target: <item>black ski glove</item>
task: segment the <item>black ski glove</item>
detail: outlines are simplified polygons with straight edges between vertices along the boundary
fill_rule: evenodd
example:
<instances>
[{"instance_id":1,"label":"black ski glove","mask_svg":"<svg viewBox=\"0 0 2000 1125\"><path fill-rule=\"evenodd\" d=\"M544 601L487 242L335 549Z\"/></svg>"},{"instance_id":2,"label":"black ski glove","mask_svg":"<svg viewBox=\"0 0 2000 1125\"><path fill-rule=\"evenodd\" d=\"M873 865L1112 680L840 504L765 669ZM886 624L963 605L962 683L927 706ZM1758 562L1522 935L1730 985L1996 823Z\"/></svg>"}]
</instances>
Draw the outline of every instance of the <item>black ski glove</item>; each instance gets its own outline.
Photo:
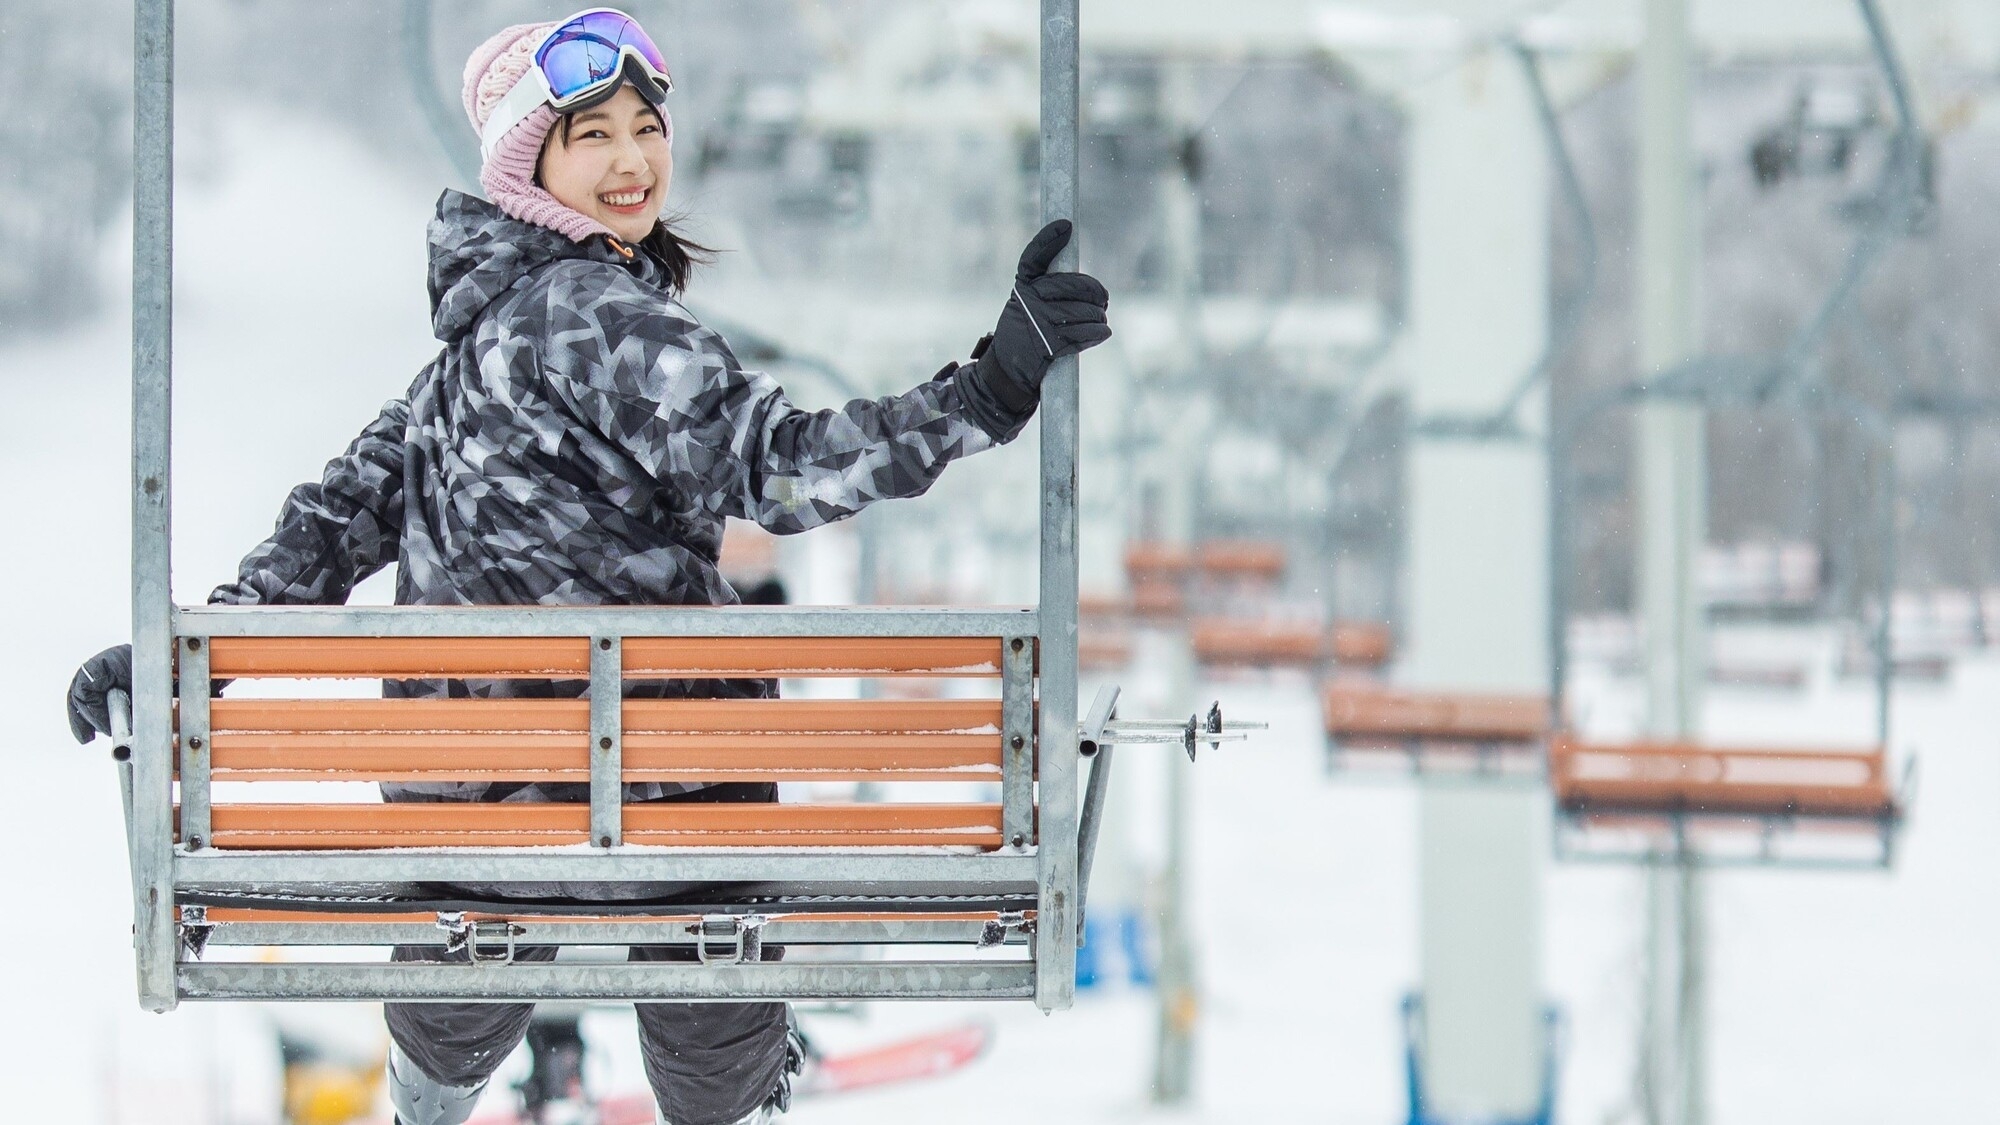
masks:
<instances>
[{"instance_id":1,"label":"black ski glove","mask_svg":"<svg viewBox=\"0 0 2000 1125\"><path fill-rule=\"evenodd\" d=\"M1097 345L1112 336L1107 321L1108 293L1099 281L1083 273L1048 273L1049 266L1070 240L1072 225L1067 219L1048 223L1030 242L1019 259L1015 284L994 332L975 348L973 365L960 369L959 380L971 418L996 440L1006 442L1018 435L1038 405L1042 381L1052 360Z\"/></svg>"},{"instance_id":2,"label":"black ski glove","mask_svg":"<svg viewBox=\"0 0 2000 1125\"><path fill-rule=\"evenodd\" d=\"M132 689L132 649L128 643L104 650L83 664L73 678L67 694L68 719L73 735L80 744L88 744L97 733L110 734L110 723L107 693L114 689L123 690L129 695Z\"/></svg>"}]
</instances>

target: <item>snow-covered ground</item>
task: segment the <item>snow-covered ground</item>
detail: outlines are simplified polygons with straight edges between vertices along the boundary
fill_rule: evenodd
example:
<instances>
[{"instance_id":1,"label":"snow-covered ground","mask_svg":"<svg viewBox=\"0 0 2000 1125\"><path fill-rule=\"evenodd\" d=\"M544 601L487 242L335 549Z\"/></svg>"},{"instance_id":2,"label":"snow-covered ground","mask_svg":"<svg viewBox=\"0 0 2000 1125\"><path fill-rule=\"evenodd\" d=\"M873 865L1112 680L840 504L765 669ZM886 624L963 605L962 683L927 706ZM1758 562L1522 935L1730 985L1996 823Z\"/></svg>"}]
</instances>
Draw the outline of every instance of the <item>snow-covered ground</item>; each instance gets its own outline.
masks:
<instances>
[{"instance_id":1,"label":"snow-covered ground","mask_svg":"<svg viewBox=\"0 0 2000 1125\"><path fill-rule=\"evenodd\" d=\"M805 1125L881 1122L1317 1121L1387 1125L1403 1115L1398 997L1416 982L1415 793L1404 784L1331 784L1322 776L1315 713L1304 681L1211 684L1233 715L1269 719L1273 730L1251 747L1205 755L1196 774L1192 915L1199 929L1204 996L1196 1106L1171 1116L1146 1105L1153 1018L1147 993L1086 994L1074 1011L1046 1018L1027 1007L873 1006L862 1019L820 1017L813 1027L829 1044L866 1042L914 1029L988 1017L999 1031L990 1055L947 1079L802 1104L790 1118ZM365 1005L271 1010L191 1005L165 1017L139 1013L133 1000L124 863L113 774L102 744L79 750L63 725L60 697L76 662L127 634L127 327L120 299L96 323L0 346L8 438L0 447L11 531L0 567L9 645L0 650L0 691L14 730L0 817L7 830L11 962L0 1041L4 1120L210 1125L276 1122L275 1018L311 1021L372 1050L380 1023ZM1894 872L1854 874L1734 871L1711 877L1712 1102L1715 1125L2000 1119L2000 1087L1985 1069L2000 1053L2000 906L1987 865L2000 850L2000 661L1967 659L1946 684L1899 691L1893 743L1922 757L1921 793ZM435 187L407 181L331 131L234 112L183 135L176 405L176 595L197 602L265 531L290 485L312 476L431 355L422 279L422 235ZM1551 867L1546 888L1546 991L1566 1016L1562 1117L1573 1124L1616 1121L1627 1103L1636 1012L1640 903L1638 874L1615 868ZM1719 737L1865 742L1872 723L1866 686L1817 674L1800 693L1713 692L1708 725ZM1583 676L1578 713L1595 729L1618 730L1637 707L1632 684ZM1120 786L1144 854L1165 760L1120 762ZM628 1025L615 1015L592 1022L610 1085L637 1082ZM368 189L338 195L323 185L359 182Z\"/></svg>"}]
</instances>

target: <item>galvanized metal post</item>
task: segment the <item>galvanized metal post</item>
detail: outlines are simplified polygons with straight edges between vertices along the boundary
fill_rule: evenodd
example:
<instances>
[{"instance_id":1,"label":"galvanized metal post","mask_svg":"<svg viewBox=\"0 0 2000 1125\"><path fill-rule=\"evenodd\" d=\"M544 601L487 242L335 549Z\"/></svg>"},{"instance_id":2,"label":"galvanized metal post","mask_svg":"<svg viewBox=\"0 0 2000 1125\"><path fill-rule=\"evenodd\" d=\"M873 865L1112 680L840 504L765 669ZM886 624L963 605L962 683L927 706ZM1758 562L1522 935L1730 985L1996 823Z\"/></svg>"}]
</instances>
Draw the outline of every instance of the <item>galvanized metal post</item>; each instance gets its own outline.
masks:
<instances>
[{"instance_id":1,"label":"galvanized metal post","mask_svg":"<svg viewBox=\"0 0 2000 1125\"><path fill-rule=\"evenodd\" d=\"M209 676L209 650L204 638L193 636L178 640L178 677L180 685L178 722L179 752L179 833L183 846L191 850L206 846L211 836L210 793L211 770Z\"/></svg>"},{"instance_id":2,"label":"galvanized metal post","mask_svg":"<svg viewBox=\"0 0 2000 1125\"><path fill-rule=\"evenodd\" d=\"M1196 942L1187 911L1187 857L1191 834L1188 772L1169 763L1165 809L1166 857L1158 876L1157 915L1159 951L1154 1068L1152 1098L1158 1106L1182 1105L1192 1097L1201 1005ZM1201 328L1201 278L1202 209L1194 163L1183 158L1162 169L1158 190L1167 271L1177 323L1176 343L1181 357L1167 372L1179 386L1198 385L1205 374L1201 367L1206 343ZM1159 437L1164 461L1155 535L1162 540L1190 550L1198 538L1200 521L1199 439L1191 427L1176 424ZM1161 65L1159 110L1173 135L1193 149L1201 127L1191 63L1174 61ZM1183 626L1166 633L1164 697L1173 708L1181 706L1192 697L1195 676L1190 632Z\"/></svg>"},{"instance_id":3,"label":"galvanized metal post","mask_svg":"<svg viewBox=\"0 0 2000 1125\"><path fill-rule=\"evenodd\" d=\"M1686 741L1698 737L1707 658L1705 611L1695 572L1707 532L1705 410L1700 403L1652 402L1641 405L1638 418L1639 595L1645 645L1649 735ZM1648 377L1674 368L1698 353L1697 289L1699 232L1691 116L1693 49L1689 0L1647 0L1645 34L1640 60L1639 183L1639 360ZM1704 1119L1701 951L1689 944L1701 934L1702 883L1693 858L1679 848L1679 867L1649 866L1645 1025L1642 1033L1638 1099L1647 1125L1701 1125Z\"/></svg>"},{"instance_id":4,"label":"galvanized metal post","mask_svg":"<svg viewBox=\"0 0 2000 1125\"><path fill-rule=\"evenodd\" d=\"M590 652L590 838L595 847L608 848L622 843L623 776L622 765L622 638L614 635L594 636Z\"/></svg>"},{"instance_id":5,"label":"galvanized metal post","mask_svg":"<svg viewBox=\"0 0 2000 1125\"><path fill-rule=\"evenodd\" d=\"M132 365L132 518L133 766L132 859L135 902L134 935L140 1002L147 1009L162 1011L176 1006L174 963L177 954L172 895L172 678L173 646L170 497L173 115L173 0L135 0L135 32L133 183L134 203Z\"/></svg>"},{"instance_id":6,"label":"galvanized metal post","mask_svg":"<svg viewBox=\"0 0 2000 1125\"><path fill-rule=\"evenodd\" d=\"M1183 1106L1193 1097L1196 1055L1202 1010L1198 955L1188 913L1187 857L1191 848L1190 777L1184 763L1169 761L1166 800L1166 855L1158 886L1159 961L1156 994L1155 1044L1151 1099L1158 1106ZM1188 700L1194 688L1194 658L1186 629L1177 629L1169 653L1165 689L1168 700Z\"/></svg>"},{"instance_id":7,"label":"galvanized metal post","mask_svg":"<svg viewBox=\"0 0 2000 1125\"><path fill-rule=\"evenodd\" d=\"M1039 922L1036 949L1036 1004L1045 1011L1067 1008L1073 1002L1077 932L1074 914L1078 801L1076 789L1077 651L1076 623L1078 574L1076 511L1079 394L1076 356L1054 360L1042 388L1040 439L1041 514L1039 576L1041 694L1039 747L1040 751ZM1079 0L1041 0L1040 145L1041 208L1044 221L1076 216L1080 101ZM1054 264L1056 270L1074 270L1079 259L1079 232Z\"/></svg>"},{"instance_id":8,"label":"galvanized metal post","mask_svg":"<svg viewBox=\"0 0 2000 1125\"><path fill-rule=\"evenodd\" d=\"M1036 754L1034 684L1036 642L1033 636L1017 636L1003 639L1002 664L1002 833L1005 847L1023 851L1035 838L1034 769Z\"/></svg>"}]
</instances>

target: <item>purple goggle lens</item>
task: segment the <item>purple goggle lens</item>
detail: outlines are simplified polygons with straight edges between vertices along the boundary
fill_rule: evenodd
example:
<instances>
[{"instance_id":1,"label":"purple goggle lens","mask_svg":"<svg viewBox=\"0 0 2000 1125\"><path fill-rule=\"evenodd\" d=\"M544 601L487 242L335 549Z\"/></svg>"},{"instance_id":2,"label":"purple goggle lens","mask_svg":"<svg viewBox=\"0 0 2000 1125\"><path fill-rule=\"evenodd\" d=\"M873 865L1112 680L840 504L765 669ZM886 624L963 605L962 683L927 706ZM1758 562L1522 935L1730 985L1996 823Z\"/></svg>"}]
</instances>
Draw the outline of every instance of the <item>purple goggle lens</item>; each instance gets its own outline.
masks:
<instances>
[{"instance_id":1,"label":"purple goggle lens","mask_svg":"<svg viewBox=\"0 0 2000 1125\"><path fill-rule=\"evenodd\" d=\"M616 80L628 51L653 72L663 94L673 88L664 58L656 45L632 17L612 9L594 9L576 15L552 32L536 53L536 64L547 80L557 106Z\"/></svg>"}]
</instances>

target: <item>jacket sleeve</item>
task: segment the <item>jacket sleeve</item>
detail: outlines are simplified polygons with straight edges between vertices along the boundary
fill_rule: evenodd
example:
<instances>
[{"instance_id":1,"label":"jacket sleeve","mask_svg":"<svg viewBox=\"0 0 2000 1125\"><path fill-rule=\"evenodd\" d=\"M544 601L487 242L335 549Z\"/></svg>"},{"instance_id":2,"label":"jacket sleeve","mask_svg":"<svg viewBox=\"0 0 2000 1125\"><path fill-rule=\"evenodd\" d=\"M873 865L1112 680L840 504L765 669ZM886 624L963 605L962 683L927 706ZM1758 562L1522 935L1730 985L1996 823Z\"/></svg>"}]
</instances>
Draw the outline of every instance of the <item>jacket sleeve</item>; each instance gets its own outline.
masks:
<instances>
[{"instance_id":1,"label":"jacket sleeve","mask_svg":"<svg viewBox=\"0 0 2000 1125\"><path fill-rule=\"evenodd\" d=\"M849 517L874 501L922 495L950 462L996 443L968 414L955 363L903 395L855 400L838 409L804 411L793 405L770 375L742 369L722 338L670 304L648 307L593 317L590 332L553 333L545 363L557 393L587 422L624 450L657 479L668 482L717 515L751 520L776 533L794 533Z\"/></svg>"},{"instance_id":2,"label":"jacket sleeve","mask_svg":"<svg viewBox=\"0 0 2000 1125\"><path fill-rule=\"evenodd\" d=\"M342 604L355 585L397 558L404 507L405 428L410 414L407 398L390 401L377 418L358 435L344 453L327 464L320 482L297 485L286 499L273 534L243 557L237 579L212 591L209 602L229 605Z\"/></svg>"}]
</instances>

